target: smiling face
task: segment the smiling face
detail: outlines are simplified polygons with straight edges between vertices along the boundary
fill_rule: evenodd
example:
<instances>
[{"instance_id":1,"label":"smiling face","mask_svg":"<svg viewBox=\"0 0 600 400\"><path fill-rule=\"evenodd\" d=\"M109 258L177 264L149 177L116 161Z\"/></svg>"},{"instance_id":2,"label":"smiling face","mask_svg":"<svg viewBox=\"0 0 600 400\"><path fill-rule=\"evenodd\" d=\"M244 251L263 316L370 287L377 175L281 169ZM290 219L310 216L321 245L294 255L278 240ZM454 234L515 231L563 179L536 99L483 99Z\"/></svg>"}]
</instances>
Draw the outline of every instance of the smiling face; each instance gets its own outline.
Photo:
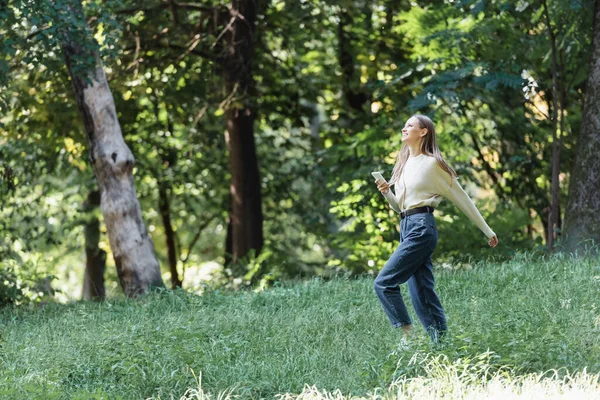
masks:
<instances>
[{"instance_id":1,"label":"smiling face","mask_svg":"<svg viewBox=\"0 0 600 400\"><path fill-rule=\"evenodd\" d=\"M427 128L421 128L419 120L414 117L409 118L402 130L402 142L413 145L419 143L423 136L425 136L427 132Z\"/></svg>"}]
</instances>

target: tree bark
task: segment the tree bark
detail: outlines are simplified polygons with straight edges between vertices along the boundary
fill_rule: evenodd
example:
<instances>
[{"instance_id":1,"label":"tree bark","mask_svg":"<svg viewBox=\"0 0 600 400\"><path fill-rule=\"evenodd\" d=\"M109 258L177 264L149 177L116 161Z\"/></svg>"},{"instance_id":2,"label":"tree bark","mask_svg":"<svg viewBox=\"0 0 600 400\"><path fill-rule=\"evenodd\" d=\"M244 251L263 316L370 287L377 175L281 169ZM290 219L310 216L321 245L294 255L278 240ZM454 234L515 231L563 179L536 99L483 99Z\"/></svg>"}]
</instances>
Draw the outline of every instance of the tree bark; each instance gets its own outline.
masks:
<instances>
[{"instance_id":1,"label":"tree bark","mask_svg":"<svg viewBox=\"0 0 600 400\"><path fill-rule=\"evenodd\" d=\"M550 233L548 230L550 224L549 223L549 214L550 216L549 208L549 204L548 206L541 208L535 208L535 209L537 213L540 218L543 228L544 234L544 240L548 243Z\"/></svg>"},{"instance_id":2,"label":"tree bark","mask_svg":"<svg viewBox=\"0 0 600 400\"><path fill-rule=\"evenodd\" d=\"M105 300L105 287L104 274L106 266L106 252L99 248L100 232L100 222L98 218L92 215L93 211L101 205L101 197L99 189L90 192L87 199L84 204L84 211L86 214L86 222L84 227L86 262L82 293L82 300Z\"/></svg>"},{"instance_id":3,"label":"tree bark","mask_svg":"<svg viewBox=\"0 0 600 400\"><path fill-rule=\"evenodd\" d=\"M254 122L256 110L251 102L253 97L254 83L252 76L253 49L257 8L257 0L233 0L231 7L231 12L234 22L230 24L226 34L226 46L222 60L225 88L228 94L238 96L236 103L241 105L229 108L226 113L226 128L225 137L229 155L229 167L232 175L230 189L232 205L230 214L231 232L231 255L233 264L237 264L253 250L256 257L263 248L263 224L262 204L259 169L254 136Z\"/></svg>"},{"instance_id":4,"label":"tree bark","mask_svg":"<svg viewBox=\"0 0 600 400\"><path fill-rule=\"evenodd\" d=\"M595 0L592 47L592 56L586 89L580 134L578 140L576 156L573 169L571 173L568 201L565 214L562 244L566 250L573 252L583 247L586 242L600 243L600 160L598 156L600 152L600 0Z\"/></svg>"},{"instance_id":5,"label":"tree bark","mask_svg":"<svg viewBox=\"0 0 600 400\"><path fill-rule=\"evenodd\" d=\"M61 28L61 45L73 87L76 101L83 119L84 126L89 143L91 163L101 191L101 209L107 229L109 240L121 286L126 295L131 297L147 292L151 286L164 286L160 273L160 267L154 251L154 246L143 222L139 202L136 194L132 172L135 161L132 153L123 138L113 98L94 42L88 29L80 1L71 1L70 6L71 15L87 30L78 32L72 23ZM81 64L87 61L95 65ZM86 43L75 41L84 39Z\"/></svg>"},{"instance_id":6,"label":"tree bark","mask_svg":"<svg viewBox=\"0 0 600 400\"><path fill-rule=\"evenodd\" d=\"M168 170L176 165L177 161L177 155L175 151L167 146L159 150L159 154L161 154L162 167L156 173L156 178L158 182L159 196L159 211L163 224L165 235L170 275L171 273L171 284L173 289L182 287L182 279L179 275L177 269L177 250L175 234L170 216L170 204L169 193L172 186L169 180L164 177L169 175ZM157 95L155 99L155 112L157 124L157 128L161 129L159 116L160 102ZM173 124L167 113L167 119L166 128L168 132L174 132ZM168 111L168 106L164 104L165 110Z\"/></svg>"},{"instance_id":7,"label":"tree bark","mask_svg":"<svg viewBox=\"0 0 600 400\"><path fill-rule=\"evenodd\" d=\"M233 234L232 230L231 215L232 213L230 209L229 216L227 223L227 227L225 244L224 265L231 265L233 261L233 256L232 258L233 250Z\"/></svg>"},{"instance_id":8,"label":"tree bark","mask_svg":"<svg viewBox=\"0 0 600 400\"><path fill-rule=\"evenodd\" d=\"M182 281L177 270L177 253L175 243L175 236L170 217L170 203L167 190L164 184L159 184L159 210L162 220L165 232L168 257L170 271L172 284L173 289L182 287Z\"/></svg>"}]
</instances>

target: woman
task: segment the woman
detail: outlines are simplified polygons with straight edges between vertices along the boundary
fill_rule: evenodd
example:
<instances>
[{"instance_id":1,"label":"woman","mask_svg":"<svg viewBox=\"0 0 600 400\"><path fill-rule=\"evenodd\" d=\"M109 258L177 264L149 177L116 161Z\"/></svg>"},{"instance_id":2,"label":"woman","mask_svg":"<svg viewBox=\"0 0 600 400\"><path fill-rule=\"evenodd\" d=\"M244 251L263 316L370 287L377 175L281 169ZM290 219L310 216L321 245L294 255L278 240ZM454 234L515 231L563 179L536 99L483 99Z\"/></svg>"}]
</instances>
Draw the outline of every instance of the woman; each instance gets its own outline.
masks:
<instances>
[{"instance_id":1,"label":"woman","mask_svg":"<svg viewBox=\"0 0 600 400\"><path fill-rule=\"evenodd\" d=\"M431 257L437 243L438 235L433 214L434 209L444 197L450 200L464 212L483 232L489 240L489 246L496 247L499 239L486 223L472 201L459 184L455 171L449 167L441 155L437 143L434 125L428 117L421 115L414 115L406 123L402 131L402 147L399 154L389 183L376 180L379 189L386 198L393 209L401 215L401 242L375 280L374 289L393 327L401 327L405 336L412 330L412 324L401 295L399 285L407 281L412 302L417 315L423 326L430 334L432 341L436 342L447 330L446 320L442 306L434 288L433 268ZM389 189L394 184L395 196Z\"/></svg>"}]
</instances>

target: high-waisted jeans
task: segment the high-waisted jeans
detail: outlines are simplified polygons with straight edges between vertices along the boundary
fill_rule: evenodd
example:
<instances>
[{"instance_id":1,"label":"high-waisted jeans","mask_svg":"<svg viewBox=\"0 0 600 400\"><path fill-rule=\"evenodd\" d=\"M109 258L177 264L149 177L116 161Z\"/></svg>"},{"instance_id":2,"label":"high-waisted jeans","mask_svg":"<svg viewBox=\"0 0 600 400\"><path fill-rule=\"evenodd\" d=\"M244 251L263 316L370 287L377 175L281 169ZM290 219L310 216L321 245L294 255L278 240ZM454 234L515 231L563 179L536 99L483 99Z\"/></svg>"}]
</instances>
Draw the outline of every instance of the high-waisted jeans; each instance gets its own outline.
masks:
<instances>
[{"instance_id":1,"label":"high-waisted jeans","mask_svg":"<svg viewBox=\"0 0 600 400\"><path fill-rule=\"evenodd\" d=\"M446 320L441 303L434 289L433 267L431 257L437 243L438 235L434 217L432 213L420 213L408 216L401 220L400 244L385 265L375 280L374 289L394 329L412 323L409 316L400 291L399 285L408 282L409 293L416 313L423 326L428 332L435 343L447 329Z\"/></svg>"}]
</instances>

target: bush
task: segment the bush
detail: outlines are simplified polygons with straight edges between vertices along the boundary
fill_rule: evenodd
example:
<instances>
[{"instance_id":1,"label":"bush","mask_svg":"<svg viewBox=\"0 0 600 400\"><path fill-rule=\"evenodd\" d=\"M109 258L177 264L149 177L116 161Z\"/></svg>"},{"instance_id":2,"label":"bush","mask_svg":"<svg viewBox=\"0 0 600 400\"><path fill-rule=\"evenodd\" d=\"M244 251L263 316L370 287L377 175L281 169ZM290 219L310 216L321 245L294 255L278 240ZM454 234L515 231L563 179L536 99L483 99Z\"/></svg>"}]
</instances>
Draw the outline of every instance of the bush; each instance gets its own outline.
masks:
<instances>
[{"instance_id":1,"label":"bush","mask_svg":"<svg viewBox=\"0 0 600 400\"><path fill-rule=\"evenodd\" d=\"M12 268L7 268L3 267L0 271L0 308L10 304L14 304L22 301L23 297L23 291L19 284L17 276L15 272Z\"/></svg>"},{"instance_id":2,"label":"bush","mask_svg":"<svg viewBox=\"0 0 600 400\"><path fill-rule=\"evenodd\" d=\"M54 295L55 291L51 286L51 281L56 278L51 275L41 274L36 272L35 264L30 261L20 263L15 260L8 260L0 263L0 308L9 305L18 305L41 301L49 296Z\"/></svg>"}]
</instances>

